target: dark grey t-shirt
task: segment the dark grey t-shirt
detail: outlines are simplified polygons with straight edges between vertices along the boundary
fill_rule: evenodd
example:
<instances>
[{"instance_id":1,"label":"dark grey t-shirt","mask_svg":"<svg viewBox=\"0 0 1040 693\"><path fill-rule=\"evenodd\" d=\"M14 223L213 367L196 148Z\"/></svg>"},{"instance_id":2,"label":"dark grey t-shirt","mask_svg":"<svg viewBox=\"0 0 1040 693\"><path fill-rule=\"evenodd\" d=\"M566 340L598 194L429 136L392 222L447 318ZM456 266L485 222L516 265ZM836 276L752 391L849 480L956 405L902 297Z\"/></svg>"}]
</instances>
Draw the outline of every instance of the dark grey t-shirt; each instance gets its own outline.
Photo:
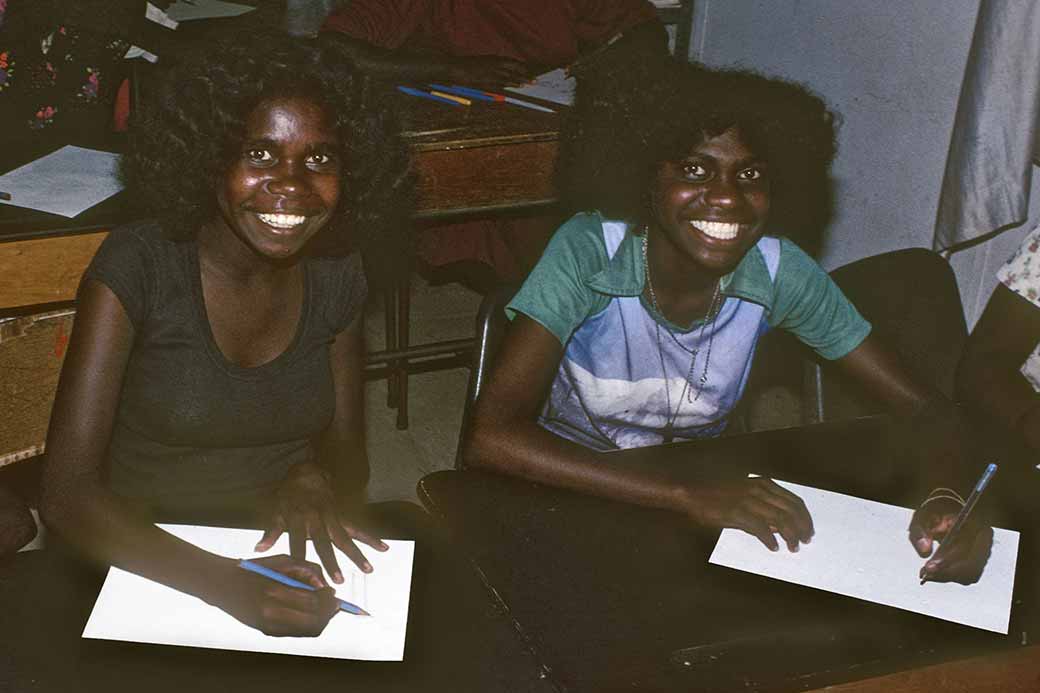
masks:
<instances>
[{"instance_id":1,"label":"dark grey t-shirt","mask_svg":"<svg viewBox=\"0 0 1040 693\"><path fill-rule=\"evenodd\" d=\"M225 359L213 337L204 305L196 243L171 240L154 221L115 229L104 242L83 277L103 282L118 296L134 327L134 340L109 449L108 482L117 494L142 501L161 514L230 512L251 507L274 488L291 465L313 458L315 438L331 423L335 405L329 358L330 343L362 311L367 290L359 256L304 259L305 289L301 316L294 339L283 353L270 362L254 368L241 367Z\"/></svg>"}]
</instances>

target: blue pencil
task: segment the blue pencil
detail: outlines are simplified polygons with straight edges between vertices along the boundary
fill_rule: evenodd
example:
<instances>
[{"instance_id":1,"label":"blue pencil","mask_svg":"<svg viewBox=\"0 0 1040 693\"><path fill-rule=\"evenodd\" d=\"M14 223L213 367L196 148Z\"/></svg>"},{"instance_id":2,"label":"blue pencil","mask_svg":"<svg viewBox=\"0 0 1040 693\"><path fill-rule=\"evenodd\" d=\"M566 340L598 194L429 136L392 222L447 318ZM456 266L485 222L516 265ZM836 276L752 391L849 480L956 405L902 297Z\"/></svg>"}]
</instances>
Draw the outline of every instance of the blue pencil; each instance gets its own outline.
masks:
<instances>
[{"instance_id":1,"label":"blue pencil","mask_svg":"<svg viewBox=\"0 0 1040 693\"><path fill-rule=\"evenodd\" d=\"M316 588L252 561L242 559L238 564L241 568L291 587L312 591L316 591ZM358 606L342 599L336 599L340 609L353 615L370 616L371 614Z\"/></svg>"},{"instance_id":2,"label":"blue pencil","mask_svg":"<svg viewBox=\"0 0 1040 693\"><path fill-rule=\"evenodd\" d=\"M437 84L429 84L431 88L436 90L460 96L485 101L495 102L495 98L479 90L458 86L449 86Z\"/></svg>"},{"instance_id":3,"label":"blue pencil","mask_svg":"<svg viewBox=\"0 0 1040 693\"><path fill-rule=\"evenodd\" d=\"M463 107L463 105L457 102L437 96L421 90L400 85L396 88L403 93L410 95L428 99L458 107Z\"/></svg>"}]
</instances>

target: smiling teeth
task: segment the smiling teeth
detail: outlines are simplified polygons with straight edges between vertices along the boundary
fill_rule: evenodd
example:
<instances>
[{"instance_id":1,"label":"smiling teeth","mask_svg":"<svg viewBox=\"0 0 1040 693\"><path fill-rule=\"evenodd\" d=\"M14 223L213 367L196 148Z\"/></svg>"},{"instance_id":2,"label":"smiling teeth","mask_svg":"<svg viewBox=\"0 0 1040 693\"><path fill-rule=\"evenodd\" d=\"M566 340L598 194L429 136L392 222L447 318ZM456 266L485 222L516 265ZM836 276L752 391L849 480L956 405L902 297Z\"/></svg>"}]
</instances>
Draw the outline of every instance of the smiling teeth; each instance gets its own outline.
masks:
<instances>
[{"instance_id":1,"label":"smiling teeth","mask_svg":"<svg viewBox=\"0 0 1040 693\"><path fill-rule=\"evenodd\" d=\"M306 220L306 217L301 215L279 214L257 214L261 221L270 226L285 229L292 228L301 224Z\"/></svg>"},{"instance_id":2,"label":"smiling teeth","mask_svg":"<svg viewBox=\"0 0 1040 693\"><path fill-rule=\"evenodd\" d=\"M721 240L729 240L736 237L740 228L740 224L732 223L705 221L690 222L690 225L699 230L709 237Z\"/></svg>"}]
</instances>

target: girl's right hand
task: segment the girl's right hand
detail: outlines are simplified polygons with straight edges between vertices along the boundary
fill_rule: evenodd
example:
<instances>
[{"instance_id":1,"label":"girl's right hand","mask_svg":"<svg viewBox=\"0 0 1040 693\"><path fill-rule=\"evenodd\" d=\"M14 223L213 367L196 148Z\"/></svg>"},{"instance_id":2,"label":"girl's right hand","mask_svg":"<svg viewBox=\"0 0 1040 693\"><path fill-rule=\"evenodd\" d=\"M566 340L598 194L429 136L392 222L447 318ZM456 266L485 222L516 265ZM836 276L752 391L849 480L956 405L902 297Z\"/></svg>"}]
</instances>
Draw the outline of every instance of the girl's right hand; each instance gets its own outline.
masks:
<instances>
[{"instance_id":1,"label":"girl's right hand","mask_svg":"<svg viewBox=\"0 0 1040 693\"><path fill-rule=\"evenodd\" d=\"M239 621L270 636L306 636L315 637L321 634L329 621L338 612L338 603L333 589L326 583L320 567L314 563L295 560L287 555L277 555L250 560L316 588L314 592L287 586L238 567L237 562L231 561L227 564L228 572L212 595L207 595L207 601L228 613Z\"/></svg>"},{"instance_id":2,"label":"girl's right hand","mask_svg":"<svg viewBox=\"0 0 1040 693\"><path fill-rule=\"evenodd\" d=\"M733 527L755 535L771 551L777 551L779 546L774 534L779 533L791 552L796 552L800 543L809 543L814 533L812 519L804 503L799 497L766 478L747 478L742 480L711 482L686 488L681 506L684 513L700 525L716 528Z\"/></svg>"}]
</instances>

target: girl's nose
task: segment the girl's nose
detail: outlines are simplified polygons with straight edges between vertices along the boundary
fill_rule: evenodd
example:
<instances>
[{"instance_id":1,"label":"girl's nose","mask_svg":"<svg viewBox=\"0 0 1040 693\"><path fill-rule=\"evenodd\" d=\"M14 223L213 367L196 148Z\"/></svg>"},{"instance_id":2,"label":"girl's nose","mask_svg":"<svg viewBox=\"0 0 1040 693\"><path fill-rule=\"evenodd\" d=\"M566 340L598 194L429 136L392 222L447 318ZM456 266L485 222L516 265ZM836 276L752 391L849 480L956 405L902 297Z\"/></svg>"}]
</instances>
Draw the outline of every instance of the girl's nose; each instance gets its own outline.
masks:
<instances>
[{"instance_id":1,"label":"girl's nose","mask_svg":"<svg viewBox=\"0 0 1040 693\"><path fill-rule=\"evenodd\" d=\"M268 194L287 196L300 194L306 186L306 184L299 172L299 168L289 163L285 163L274 169L271 176L266 182L264 186L265 190Z\"/></svg>"},{"instance_id":2,"label":"girl's nose","mask_svg":"<svg viewBox=\"0 0 1040 693\"><path fill-rule=\"evenodd\" d=\"M708 183L708 188L706 196L707 202L713 206L718 207L731 207L739 204L739 191L736 185L725 177L718 177Z\"/></svg>"}]
</instances>

